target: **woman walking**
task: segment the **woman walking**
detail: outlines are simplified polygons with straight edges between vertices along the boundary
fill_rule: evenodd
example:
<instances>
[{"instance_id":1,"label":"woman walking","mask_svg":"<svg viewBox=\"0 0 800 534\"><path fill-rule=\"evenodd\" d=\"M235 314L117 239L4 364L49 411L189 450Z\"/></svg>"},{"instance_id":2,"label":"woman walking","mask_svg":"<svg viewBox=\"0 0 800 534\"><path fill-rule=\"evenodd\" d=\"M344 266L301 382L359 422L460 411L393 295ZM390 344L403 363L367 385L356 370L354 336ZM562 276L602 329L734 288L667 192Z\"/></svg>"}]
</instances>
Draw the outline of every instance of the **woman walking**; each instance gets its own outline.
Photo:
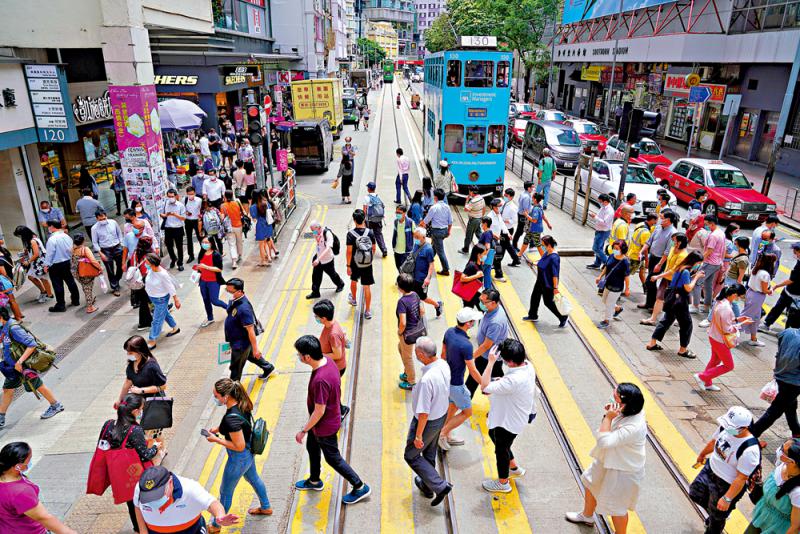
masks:
<instances>
[{"instance_id":1,"label":"woman walking","mask_svg":"<svg viewBox=\"0 0 800 534\"><path fill-rule=\"evenodd\" d=\"M231 507L235 489L242 477L250 484L258 497L261 506L247 510L250 515L273 515L265 486L258 472L250 446L253 424L252 410L253 404L242 384L225 377L215 383L213 391L214 400L217 405L226 407L226 412L218 427L209 429L206 439L210 442L223 446L227 454L227 459L223 472L220 488L220 501L227 513ZM221 527L214 522L206 528L209 534L220 533Z\"/></svg>"},{"instance_id":2,"label":"woman walking","mask_svg":"<svg viewBox=\"0 0 800 534\"><path fill-rule=\"evenodd\" d=\"M763 495L755 507L752 516L751 522L744 534L795 534L800 532L800 440L794 438L786 441L776 452L775 470L765 478L763 488Z\"/></svg>"},{"instance_id":3,"label":"woman walking","mask_svg":"<svg viewBox=\"0 0 800 534\"><path fill-rule=\"evenodd\" d=\"M274 216L271 205L265 194L258 194L255 204L250 207L251 217L256 221L255 230L255 239L259 246L260 262L257 266L270 266L273 260L270 250L274 248L274 244L271 244L273 235Z\"/></svg>"},{"instance_id":4,"label":"woman walking","mask_svg":"<svg viewBox=\"0 0 800 534\"><path fill-rule=\"evenodd\" d=\"M102 272L102 265L95 257L90 248L85 245L85 238L83 234L79 233L73 237L73 246L71 266L72 273L82 288L87 304L86 313L90 314L97 311L96 300L94 293L94 285L96 277ZM81 275L81 271L96 271L97 274L91 275Z\"/></svg>"},{"instance_id":5,"label":"woman walking","mask_svg":"<svg viewBox=\"0 0 800 534\"><path fill-rule=\"evenodd\" d=\"M693 328L692 320L689 311L689 296L698 281L704 276L704 272L699 269L704 257L697 251L689 253L678 267L668 287L664 301L664 314L657 324L650 341L645 348L650 351L659 351L664 349L659 343L663 338L666 332L677 319L679 327L679 333L680 347L676 355L690 359L696 358L696 354L688 348Z\"/></svg>"},{"instance_id":6,"label":"woman walking","mask_svg":"<svg viewBox=\"0 0 800 534\"><path fill-rule=\"evenodd\" d=\"M99 436L98 441L104 441L109 450L116 450L133 449L138 457L138 462L131 464L124 474L139 472L134 481L133 476L123 476L124 480L114 480L120 474L119 470L108 470L115 504L125 503L127 508L134 532L139 532L133 500L134 487L143 471L152 464L152 460L158 456L163 446L162 441L154 441L152 446L147 446L147 439L144 431L139 424L143 413L144 401L143 397L133 394L127 394L117 405L117 420L111 419L105 422Z\"/></svg>"},{"instance_id":7,"label":"woman walking","mask_svg":"<svg viewBox=\"0 0 800 534\"><path fill-rule=\"evenodd\" d=\"M351 204L350 191L353 181L353 165L349 155L343 154L337 177L337 180L341 180L341 188L342 204Z\"/></svg>"},{"instance_id":8,"label":"woman walking","mask_svg":"<svg viewBox=\"0 0 800 534\"><path fill-rule=\"evenodd\" d=\"M114 406L115 410L128 394L138 395L146 398L155 396L167 388L167 379L155 357L151 352L145 339L141 336L136 335L129 338L122 346L127 355L126 377L123 383L118 400Z\"/></svg>"},{"instance_id":9,"label":"woman walking","mask_svg":"<svg viewBox=\"0 0 800 534\"><path fill-rule=\"evenodd\" d=\"M17 237L22 241L23 247L23 251L20 262L26 270L28 279L38 288L40 292L37 303L45 303L49 299L54 299L52 287L47 276L45 260L46 256L46 249L40 240L29 227L20 225L14 230L13 235Z\"/></svg>"},{"instance_id":10,"label":"woman walking","mask_svg":"<svg viewBox=\"0 0 800 534\"><path fill-rule=\"evenodd\" d=\"M750 252L749 247L750 243L750 239L746 237L736 237L734 243L735 251L729 260L723 281L723 288L726 287L744 283L744 278L749 271L749 256ZM742 314L738 299L734 299L731 304L735 316L738 317ZM699 327L707 327L711 324L712 314L712 310L709 310L708 317L699 323Z\"/></svg>"},{"instance_id":11,"label":"woman walking","mask_svg":"<svg viewBox=\"0 0 800 534\"><path fill-rule=\"evenodd\" d=\"M145 288L147 295L154 307L152 324L150 329L148 346L150 350L155 349L157 340L160 336L164 320L172 328L165 337L171 337L181 332L168 307L170 297L172 297L176 311L181 305L172 276L166 270L161 267L161 257L151 252L145 259L145 263L148 273L145 279Z\"/></svg>"},{"instance_id":12,"label":"woman walking","mask_svg":"<svg viewBox=\"0 0 800 534\"><path fill-rule=\"evenodd\" d=\"M5 532L32 534L78 534L65 525L48 511L39 499L40 488L28 479L24 473L28 471L32 456L32 450L26 442L12 442L5 445L0 451L0 524Z\"/></svg>"},{"instance_id":13,"label":"woman walking","mask_svg":"<svg viewBox=\"0 0 800 534\"><path fill-rule=\"evenodd\" d=\"M144 280L148 272L145 263L145 259L147 255L153 252L152 245L152 239L147 236L140 237L132 254L127 258L127 262L122 266L131 291L131 301L133 306L138 309L138 321L137 330L146 330L150 329L152 322L152 314L150 308L150 301L147 295L145 288ZM127 271L131 269L138 269L139 273L139 279L135 281L129 280Z\"/></svg>"},{"instance_id":14,"label":"woman walking","mask_svg":"<svg viewBox=\"0 0 800 534\"><path fill-rule=\"evenodd\" d=\"M545 254L538 261L537 278L530 299L530 305L528 313L522 320L534 322L538 321L538 312L540 301L544 301L545 306L554 314L559 321L559 328L565 328L569 316L561 314L556 305L554 299L557 294L560 274L560 257L555 250L557 243L551 235L545 235L540 239L545 248Z\"/></svg>"},{"instance_id":15,"label":"woman walking","mask_svg":"<svg viewBox=\"0 0 800 534\"><path fill-rule=\"evenodd\" d=\"M256 174L254 165L252 161L245 161L243 166L244 172L242 179L241 189L240 191L242 202L246 204L248 207L254 202L254 194L256 182Z\"/></svg>"},{"instance_id":16,"label":"woman walking","mask_svg":"<svg viewBox=\"0 0 800 534\"><path fill-rule=\"evenodd\" d=\"M640 320L640 324L644 325L655 326L663 309L665 295L678 268L689 253L687 249L688 243L688 239L684 233L676 233L671 236L673 243L665 261L667 262L660 267L661 274L651 276L651 280L658 283L656 291L656 298L650 318L644 320Z\"/></svg>"},{"instance_id":17,"label":"woman walking","mask_svg":"<svg viewBox=\"0 0 800 534\"><path fill-rule=\"evenodd\" d=\"M704 371L693 376L703 391L717 391L721 389L712 383L714 379L734 369L734 363L731 349L737 345L739 326L750 323L751 319L745 316L736 317L732 306L734 301L742 298L746 293L745 287L740 284L735 284L723 288L718 295L715 304L712 309L712 317L708 332L712 353L711 357Z\"/></svg>"},{"instance_id":18,"label":"woman walking","mask_svg":"<svg viewBox=\"0 0 800 534\"><path fill-rule=\"evenodd\" d=\"M762 347L766 344L758 339L758 329L761 319L762 307L767 296L772 294L773 291L771 286L772 274L775 270L775 265L777 260L777 256L773 254L760 254L752 268L752 274L748 283L748 288L745 300L745 305L742 311L742 315L752 318L752 322L748 323L743 330L751 335L747 345Z\"/></svg>"},{"instance_id":19,"label":"woman walking","mask_svg":"<svg viewBox=\"0 0 800 534\"><path fill-rule=\"evenodd\" d=\"M566 521L594 526L593 514L610 515L616 534L627 533L628 512L635 510L645 472L645 456L647 425L643 409L644 399L639 387L630 383L620 383L613 393L613 401L605 406L605 413L599 428L597 442L590 454L594 460L587 470L582 473L581 479L586 490L584 497L584 506L582 512L567 512Z\"/></svg>"},{"instance_id":20,"label":"woman walking","mask_svg":"<svg viewBox=\"0 0 800 534\"><path fill-rule=\"evenodd\" d=\"M424 215L423 204L423 192L417 189L411 199L411 202L408 214L409 218L413 221L416 226L418 226Z\"/></svg>"},{"instance_id":21,"label":"woman walking","mask_svg":"<svg viewBox=\"0 0 800 534\"><path fill-rule=\"evenodd\" d=\"M469 258L461 277L461 283L468 283L477 280L482 280L484 275L482 266L486 251L478 245L472 247ZM463 305L470 308L479 309L481 289L478 289L470 300L466 300L462 298Z\"/></svg>"},{"instance_id":22,"label":"woman walking","mask_svg":"<svg viewBox=\"0 0 800 534\"><path fill-rule=\"evenodd\" d=\"M207 317L200 325L201 328L207 327L214 322L214 318L212 305L227 310L227 304L219 299L219 292L221 287L225 285L225 281L222 275L222 257L218 252L211 249L211 245L209 240L206 236L201 243L201 250L198 256L197 264L193 266L193 270L198 271L200 275L199 286Z\"/></svg>"},{"instance_id":23,"label":"woman walking","mask_svg":"<svg viewBox=\"0 0 800 534\"><path fill-rule=\"evenodd\" d=\"M602 300L604 307L604 317L597 326L602 329L608 328L612 317L616 319L623 310L618 304L621 295L630 296L630 263L627 257L628 245L624 240L615 240L612 245L612 252L595 281L598 285L603 283L602 294Z\"/></svg>"}]
</instances>

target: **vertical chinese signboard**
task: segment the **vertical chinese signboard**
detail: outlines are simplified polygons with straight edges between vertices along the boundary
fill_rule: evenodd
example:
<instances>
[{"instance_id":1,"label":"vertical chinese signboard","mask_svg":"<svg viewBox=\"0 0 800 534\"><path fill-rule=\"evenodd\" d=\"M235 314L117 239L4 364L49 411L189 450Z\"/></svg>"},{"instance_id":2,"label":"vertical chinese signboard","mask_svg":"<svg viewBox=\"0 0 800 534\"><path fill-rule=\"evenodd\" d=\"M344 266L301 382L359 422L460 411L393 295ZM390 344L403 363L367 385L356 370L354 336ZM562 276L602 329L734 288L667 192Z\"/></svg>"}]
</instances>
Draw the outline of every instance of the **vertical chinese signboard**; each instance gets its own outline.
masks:
<instances>
[{"instance_id":1,"label":"vertical chinese signboard","mask_svg":"<svg viewBox=\"0 0 800 534\"><path fill-rule=\"evenodd\" d=\"M71 109L65 72L63 66L51 64L27 64L25 68L25 76L36 126L38 138L41 142L70 143L78 140L74 117Z\"/></svg>"},{"instance_id":2,"label":"vertical chinese signboard","mask_svg":"<svg viewBox=\"0 0 800 534\"><path fill-rule=\"evenodd\" d=\"M109 93L113 110L115 132L127 194L131 200L140 200L153 221L159 220L157 212L166 194L167 185L163 146L155 86L109 86Z\"/></svg>"}]
</instances>

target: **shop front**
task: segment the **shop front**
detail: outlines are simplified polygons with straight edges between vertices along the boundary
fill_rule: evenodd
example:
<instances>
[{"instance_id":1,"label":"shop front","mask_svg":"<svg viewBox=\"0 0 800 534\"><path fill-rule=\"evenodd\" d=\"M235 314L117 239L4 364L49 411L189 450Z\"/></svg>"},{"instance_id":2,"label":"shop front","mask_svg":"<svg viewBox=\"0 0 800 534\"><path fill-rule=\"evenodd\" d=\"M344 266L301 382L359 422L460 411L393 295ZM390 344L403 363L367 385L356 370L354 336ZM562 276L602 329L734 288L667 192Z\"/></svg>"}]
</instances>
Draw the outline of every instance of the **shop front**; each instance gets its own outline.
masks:
<instances>
[{"instance_id":1,"label":"shop front","mask_svg":"<svg viewBox=\"0 0 800 534\"><path fill-rule=\"evenodd\" d=\"M721 84L699 84L709 89L711 97L704 103L689 103L690 88L686 84L686 73L678 73L670 72L665 76L664 85L664 96L669 97L665 136L673 140L684 143L688 142L694 124L695 136L693 140L693 146L708 151L716 151L720 149L724 134L724 125L721 120L721 113L728 87Z\"/></svg>"}]
</instances>

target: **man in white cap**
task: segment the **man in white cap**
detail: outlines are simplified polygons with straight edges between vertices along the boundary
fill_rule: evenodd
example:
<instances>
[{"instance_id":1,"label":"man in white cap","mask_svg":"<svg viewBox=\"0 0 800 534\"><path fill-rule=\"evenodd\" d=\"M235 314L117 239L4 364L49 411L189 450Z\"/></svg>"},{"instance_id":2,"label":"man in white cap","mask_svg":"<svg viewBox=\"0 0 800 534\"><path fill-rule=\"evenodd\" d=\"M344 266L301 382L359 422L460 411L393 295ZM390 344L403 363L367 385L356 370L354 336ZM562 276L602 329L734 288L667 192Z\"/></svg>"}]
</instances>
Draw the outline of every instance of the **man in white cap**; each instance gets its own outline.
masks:
<instances>
[{"instance_id":1,"label":"man in white cap","mask_svg":"<svg viewBox=\"0 0 800 534\"><path fill-rule=\"evenodd\" d=\"M457 312L456 317L457 326L449 328L444 335L441 358L447 361L450 371L449 403L447 417L439 438L439 447L448 451L451 445L464 445L464 440L451 435L453 431L470 418L472 414L472 405L470 392L465 385L465 369L475 382L480 382L480 373L475 366L473 347L467 332L477 324L482 315L472 308L464 307Z\"/></svg>"},{"instance_id":2,"label":"man in white cap","mask_svg":"<svg viewBox=\"0 0 800 534\"><path fill-rule=\"evenodd\" d=\"M761 465L761 452L758 439L751 434L749 427L754 420L750 411L740 406L733 406L722 416L716 419L720 426L698 456L697 464L706 463L690 487L690 498L707 511L709 517L706 521L706 534L721 534L724 530L726 520L744 494L748 480Z\"/></svg>"}]
</instances>

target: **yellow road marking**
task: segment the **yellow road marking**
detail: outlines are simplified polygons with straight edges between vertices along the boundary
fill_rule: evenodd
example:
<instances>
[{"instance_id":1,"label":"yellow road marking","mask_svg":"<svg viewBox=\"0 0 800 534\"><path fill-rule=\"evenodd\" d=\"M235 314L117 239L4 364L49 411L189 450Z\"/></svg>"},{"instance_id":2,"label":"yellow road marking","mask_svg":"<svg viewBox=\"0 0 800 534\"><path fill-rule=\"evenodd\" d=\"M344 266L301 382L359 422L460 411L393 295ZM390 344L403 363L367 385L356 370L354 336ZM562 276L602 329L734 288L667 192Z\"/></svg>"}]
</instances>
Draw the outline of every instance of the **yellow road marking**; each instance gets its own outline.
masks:
<instances>
[{"instance_id":1,"label":"yellow road marking","mask_svg":"<svg viewBox=\"0 0 800 534\"><path fill-rule=\"evenodd\" d=\"M628 382L636 384L641 390L645 399L647 421L650 429L687 481L692 481L700 470L692 468L698 455L688 443L663 410L648 388L631 369L594 323L571 293L563 285L559 284L560 292L569 299L573 306L571 317L573 321L599 356L603 363L617 382ZM726 531L730 534L742 533L748 527L748 522L739 510L735 510L727 520Z\"/></svg>"},{"instance_id":2,"label":"yellow road marking","mask_svg":"<svg viewBox=\"0 0 800 534\"><path fill-rule=\"evenodd\" d=\"M582 413L560 373L557 366L537 330L531 324L522 322L520 318L528 313L515 290L507 285L501 284L499 288L509 319L514 325L534 365L542 387L551 404L565 435L576 455L581 466L585 470L593 460L589 454L596 440ZM629 515L628 532L633 533L647 532L638 516L632 511Z\"/></svg>"},{"instance_id":3,"label":"yellow road marking","mask_svg":"<svg viewBox=\"0 0 800 534\"><path fill-rule=\"evenodd\" d=\"M785 225L780 225L779 227L780 231L789 235L800 238L800 233L797 232L791 229Z\"/></svg>"}]
</instances>

